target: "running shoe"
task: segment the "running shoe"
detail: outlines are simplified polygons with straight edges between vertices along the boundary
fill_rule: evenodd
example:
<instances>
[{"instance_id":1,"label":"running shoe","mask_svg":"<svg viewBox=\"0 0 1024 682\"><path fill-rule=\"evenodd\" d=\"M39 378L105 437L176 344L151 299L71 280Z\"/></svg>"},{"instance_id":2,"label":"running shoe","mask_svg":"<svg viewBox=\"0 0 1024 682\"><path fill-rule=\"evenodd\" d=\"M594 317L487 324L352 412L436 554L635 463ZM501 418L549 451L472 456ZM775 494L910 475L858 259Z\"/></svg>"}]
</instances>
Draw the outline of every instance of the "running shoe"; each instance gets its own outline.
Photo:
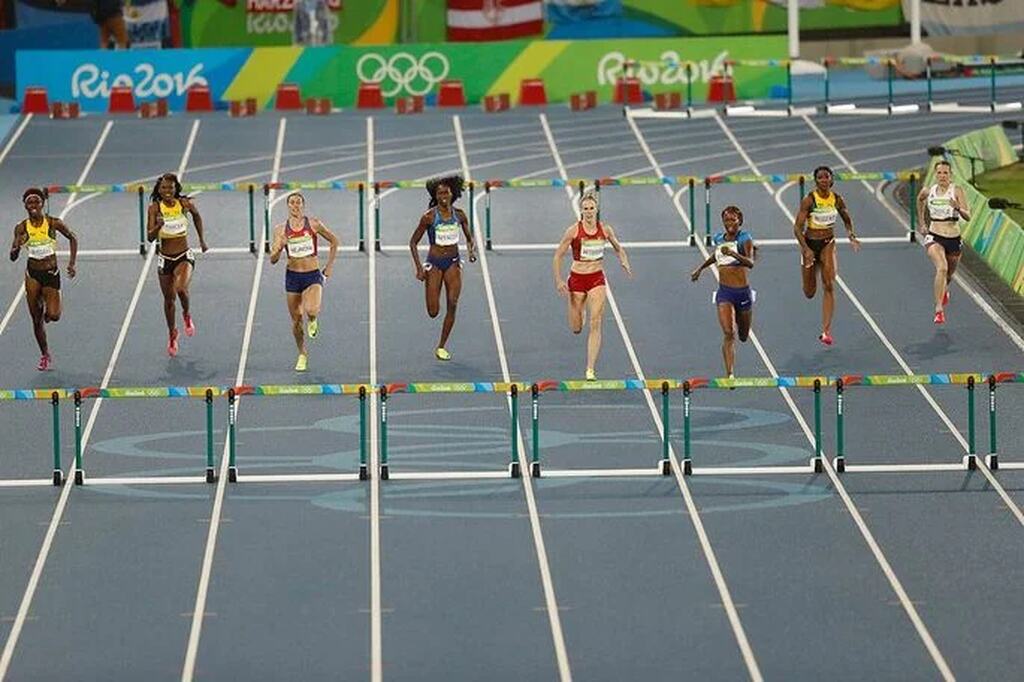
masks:
<instances>
[{"instance_id":1,"label":"running shoe","mask_svg":"<svg viewBox=\"0 0 1024 682\"><path fill-rule=\"evenodd\" d=\"M172 329L169 334L169 340L167 348L168 355L171 357L176 357L179 349L178 340L178 333L176 329Z\"/></svg>"},{"instance_id":2,"label":"running shoe","mask_svg":"<svg viewBox=\"0 0 1024 682\"><path fill-rule=\"evenodd\" d=\"M305 353L299 353L294 369L295 371L300 372L304 372L307 370L308 358Z\"/></svg>"},{"instance_id":3,"label":"running shoe","mask_svg":"<svg viewBox=\"0 0 1024 682\"><path fill-rule=\"evenodd\" d=\"M307 326L307 333L309 338L313 339L317 338L319 327L318 318L309 318Z\"/></svg>"},{"instance_id":4,"label":"running shoe","mask_svg":"<svg viewBox=\"0 0 1024 682\"><path fill-rule=\"evenodd\" d=\"M448 361L451 359L451 355L446 349L442 347L438 347L435 352L436 358L443 361Z\"/></svg>"},{"instance_id":5,"label":"running shoe","mask_svg":"<svg viewBox=\"0 0 1024 682\"><path fill-rule=\"evenodd\" d=\"M933 318L934 324L939 325L944 324L946 320L944 311L940 311L936 312Z\"/></svg>"},{"instance_id":6,"label":"running shoe","mask_svg":"<svg viewBox=\"0 0 1024 682\"><path fill-rule=\"evenodd\" d=\"M50 355L47 353L42 355L37 366L37 370L42 371L48 371L51 367L51 363L52 361Z\"/></svg>"},{"instance_id":7,"label":"running shoe","mask_svg":"<svg viewBox=\"0 0 1024 682\"><path fill-rule=\"evenodd\" d=\"M587 368L585 373L585 377L586 381L596 381L597 380L595 369Z\"/></svg>"},{"instance_id":8,"label":"running shoe","mask_svg":"<svg viewBox=\"0 0 1024 682\"><path fill-rule=\"evenodd\" d=\"M948 306L950 299L950 292L948 288L947 288L944 293L942 301L942 306L944 307Z\"/></svg>"},{"instance_id":9,"label":"running shoe","mask_svg":"<svg viewBox=\"0 0 1024 682\"><path fill-rule=\"evenodd\" d=\"M827 346L831 346L834 342L831 334L827 332L823 332L823 333L819 335L818 340L823 344Z\"/></svg>"},{"instance_id":10,"label":"running shoe","mask_svg":"<svg viewBox=\"0 0 1024 682\"><path fill-rule=\"evenodd\" d=\"M195 333L196 329L190 314L183 314L185 336L192 337Z\"/></svg>"}]
</instances>

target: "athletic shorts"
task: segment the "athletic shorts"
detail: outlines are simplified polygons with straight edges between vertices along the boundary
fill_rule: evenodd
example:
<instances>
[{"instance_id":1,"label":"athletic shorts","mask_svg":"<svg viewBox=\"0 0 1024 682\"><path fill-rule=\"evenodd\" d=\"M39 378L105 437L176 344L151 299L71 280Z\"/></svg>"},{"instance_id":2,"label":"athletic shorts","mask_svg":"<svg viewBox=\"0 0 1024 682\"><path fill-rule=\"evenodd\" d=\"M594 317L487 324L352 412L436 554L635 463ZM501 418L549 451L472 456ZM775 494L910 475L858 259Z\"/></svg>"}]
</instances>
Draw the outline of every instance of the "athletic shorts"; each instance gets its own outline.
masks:
<instances>
[{"instance_id":1,"label":"athletic shorts","mask_svg":"<svg viewBox=\"0 0 1024 682\"><path fill-rule=\"evenodd\" d=\"M286 292L291 293L300 294L310 287L317 284L322 285L324 280L321 270L316 270L305 272L298 272L290 270L286 270L285 277L285 284Z\"/></svg>"},{"instance_id":2,"label":"athletic shorts","mask_svg":"<svg viewBox=\"0 0 1024 682\"><path fill-rule=\"evenodd\" d=\"M924 240L924 244L926 249L932 244L936 243L941 245L947 255L953 255L961 253L962 249L962 239L959 237L947 237L928 232Z\"/></svg>"},{"instance_id":3,"label":"athletic shorts","mask_svg":"<svg viewBox=\"0 0 1024 682\"><path fill-rule=\"evenodd\" d=\"M570 271L568 282L568 288L570 292L579 293L586 293L595 288L606 284L606 281L603 270L599 270L592 273L583 274Z\"/></svg>"},{"instance_id":4,"label":"athletic shorts","mask_svg":"<svg viewBox=\"0 0 1024 682\"><path fill-rule=\"evenodd\" d=\"M834 237L830 237L823 239L814 239L805 237L805 241L808 247L811 249L815 256L816 261L820 261L822 256L822 252L826 246L834 241Z\"/></svg>"},{"instance_id":5,"label":"athletic shorts","mask_svg":"<svg viewBox=\"0 0 1024 682\"><path fill-rule=\"evenodd\" d=\"M195 268L195 258L191 248L174 256L166 256L160 255L159 259L158 274L164 276L172 276L179 265L186 263Z\"/></svg>"},{"instance_id":6,"label":"athletic shorts","mask_svg":"<svg viewBox=\"0 0 1024 682\"><path fill-rule=\"evenodd\" d=\"M731 287L723 285L719 285L718 289L714 294L712 298L713 303L717 305L728 304L732 304L735 310L740 311L750 310L757 294L749 287Z\"/></svg>"},{"instance_id":7,"label":"athletic shorts","mask_svg":"<svg viewBox=\"0 0 1024 682\"><path fill-rule=\"evenodd\" d=\"M41 287L55 289L59 291L61 287L60 272L58 267L50 271L27 269L27 273L29 277L39 283Z\"/></svg>"},{"instance_id":8,"label":"athletic shorts","mask_svg":"<svg viewBox=\"0 0 1024 682\"><path fill-rule=\"evenodd\" d=\"M461 258L457 251L453 256L435 256L428 254L426 263L424 269L428 271L435 268L442 272L447 271L450 267L455 266L461 267Z\"/></svg>"}]
</instances>

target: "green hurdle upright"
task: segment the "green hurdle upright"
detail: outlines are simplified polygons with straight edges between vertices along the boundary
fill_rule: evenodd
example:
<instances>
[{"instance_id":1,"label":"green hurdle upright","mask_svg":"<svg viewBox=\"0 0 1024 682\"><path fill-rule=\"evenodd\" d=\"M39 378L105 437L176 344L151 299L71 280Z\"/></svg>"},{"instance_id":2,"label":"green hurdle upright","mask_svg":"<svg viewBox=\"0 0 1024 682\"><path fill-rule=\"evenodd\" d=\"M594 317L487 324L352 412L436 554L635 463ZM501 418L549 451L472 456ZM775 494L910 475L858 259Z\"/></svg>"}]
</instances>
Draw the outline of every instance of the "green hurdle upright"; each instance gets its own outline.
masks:
<instances>
[{"instance_id":1,"label":"green hurdle upright","mask_svg":"<svg viewBox=\"0 0 1024 682\"><path fill-rule=\"evenodd\" d=\"M671 475L671 462L669 454L670 450L670 436L669 385L667 381L663 381L661 385L662 405L662 458L659 464L661 473L665 475Z\"/></svg>"},{"instance_id":2,"label":"green hurdle upright","mask_svg":"<svg viewBox=\"0 0 1024 682\"><path fill-rule=\"evenodd\" d=\"M139 251L143 258L146 254L146 218L144 202L144 188L141 184L137 189L138 201L139 233Z\"/></svg>"},{"instance_id":3,"label":"green hurdle upright","mask_svg":"<svg viewBox=\"0 0 1024 682\"><path fill-rule=\"evenodd\" d=\"M989 453L986 462L990 469L995 470L999 468L997 450L997 434L996 411L996 385L997 383L995 375L990 375L987 380L989 391Z\"/></svg>"},{"instance_id":4,"label":"green hurdle upright","mask_svg":"<svg viewBox=\"0 0 1024 682\"><path fill-rule=\"evenodd\" d=\"M965 458L966 469L973 470L977 468L976 455L975 408L975 380L973 375L968 377L967 382L968 404L968 453Z\"/></svg>"},{"instance_id":5,"label":"green hurdle upright","mask_svg":"<svg viewBox=\"0 0 1024 682\"><path fill-rule=\"evenodd\" d=\"M817 377L814 381L814 434L815 456L811 463L815 473L819 473L823 472L822 457L821 428L821 381Z\"/></svg>"},{"instance_id":6,"label":"green hurdle upright","mask_svg":"<svg viewBox=\"0 0 1024 682\"><path fill-rule=\"evenodd\" d=\"M539 386L534 382L531 387L532 417L532 447L531 476L536 477L541 477L540 455L539 446L540 446L539 433Z\"/></svg>"},{"instance_id":7,"label":"green hurdle upright","mask_svg":"<svg viewBox=\"0 0 1024 682\"><path fill-rule=\"evenodd\" d=\"M80 390L75 390L73 398L74 400L74 417L75 439L75 460L74 483L81 486L84 482L84 472L82 462L82 427L81 412L82 396Z\"/></svg>"},{"instance_id":8,"label":"green hurdle upright","mask_svg":"<svg viewBox=\"0 0 1024 682\"><path fill-rule=\"evenodd\" d=\"M367 461L367 445L366 400L367 393L365 385L359 386L359 408L360 430L360 457L359 480L368 480L369 475Z\"/></svg>"},{"instance_id":9,"label":"green hurdle upright","mask_svg":"<svg viewBox=\"0 0 1024 682\"><path fill-rule=\"evenodd\" d=\"M389 476L388 451L387 428L387 410L388 390L386 385L380 385L380 399L381 403L380 418L380 457L379 474L381 480L388 480Z\"/></svg>"},{"instance_id":10,"label":"green hurdle upright","mask_svg":"<svg viewBox=\"0 0 1024 682\"><path fill-rule=\"evenodd\" d=\"M61 486L63 482L63 477L61 459L60 425L59 406L59 393L55 390L51 395L52 413L53 441L53 484L56 486Z\"/></svg>"},{"instance_id":11,"label":"green hurdle upright","mask_svg":"<svg viewBox=\"0 0 1024 682\"><path fill-rule=\"evenodd\" d=\"M844 408L843 401L844 383L842 378L836 379L836 455L834 459L834 465L837 472L841 473L845 471L844 440L844 416L843 412Z\"/></svg>"},{"instance_id":12,"label":"green hurdle upright","mask_svg":"<svg viewBox=\"0 0 1024 682\"><path fill-rule=\"evenodd\" d=\"M234 387L228 390L228 427L229 457L228 480L233 483L237 481L236 450L236 395Z\"/></svg>"},{"instance_id":13,"label":"green hurdle upright","mask_svg":"<svg viewBox=\"0 0 1024 682\"><path fill-rule=\"evenodd\" d=\"M256 254L255 233L255 215L254 196L255 186L250 184L247 191L248 199L249 234L249 249L251 254Z\"/></svg>"},{"instance_id":14,"label":"green hurdle upright","mask_svg":"<svg viewBox=\"0 0 1024 682\"><path fill-rule=\"evenodd\" d=\"M213 390L208 388L205 393L206 415L206 482L211 483L215 483L217 478L214 467L213 418Z\"/></svg>"},{"instance_id":15,"label":"green hurdle upright","mask_svg":"<svg viewBox=\"0 0 1024 682\"><path fill-rule=\"evenodd\" d=\"M518 440L519 435L518 426L519 401L518 398L518 384L512 383L510 387L511 413L511 424L510 428L511 438L511 449L510 474L511 478L519 478L521 474L519 459Z\"/></svg>"},{"instance_id":16,"label":"green hurdle upright","mask_svg":"<svg viewBox=\"0 0 1024 682\"><path fill-rule=\"evenodd\" d=\"M689 381L684 381L683 386L683 410L684 422L683 426L684 444L684 456L682 464L683 475L692 475L691 444L691 385Z\"/></svg>"}]
</instances>

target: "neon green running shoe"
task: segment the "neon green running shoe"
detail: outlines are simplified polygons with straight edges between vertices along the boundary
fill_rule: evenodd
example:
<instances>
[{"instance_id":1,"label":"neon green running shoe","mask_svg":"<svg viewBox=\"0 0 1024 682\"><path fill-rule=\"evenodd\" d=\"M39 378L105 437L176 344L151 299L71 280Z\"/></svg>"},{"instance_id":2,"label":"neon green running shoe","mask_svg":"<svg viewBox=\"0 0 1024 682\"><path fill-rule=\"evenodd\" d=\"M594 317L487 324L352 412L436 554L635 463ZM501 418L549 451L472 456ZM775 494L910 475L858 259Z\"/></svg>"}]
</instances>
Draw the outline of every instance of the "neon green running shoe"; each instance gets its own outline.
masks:
<instances>
[{"instance_id":1,"label":"neon green running shoe","mask_svg":"<svg viewBox=\"0 0 1024 682\"><path fill-rule=\"evenodd\" d=\"M435 352L437 359L444 361L448 361L451 359L451 355L444 347L438 347Z\"/></svg>"},{"instance_id":2,"label":"neon green running shoe","mask_svg":"<svg viewBox=\"0 0 1024 682\"><path fill-rule=\"evenodd\" d=\"M319 325L318 318L312 318L308 320L307 329L308 338L313 339L317 338L318 333L319 329Z\"/></svg>"},{"instance_id":3,"label":"neon green running shoe","mask_svg":"<svg viewBox=\"0 0 1024 682\"><path fill-rule=\"evenodd\" d=\"M303 354L299 354L295 365L294 370L298 372L305 372L307 369L308 358L306 354L302 353Z\"/></svg>"}]
</instances>

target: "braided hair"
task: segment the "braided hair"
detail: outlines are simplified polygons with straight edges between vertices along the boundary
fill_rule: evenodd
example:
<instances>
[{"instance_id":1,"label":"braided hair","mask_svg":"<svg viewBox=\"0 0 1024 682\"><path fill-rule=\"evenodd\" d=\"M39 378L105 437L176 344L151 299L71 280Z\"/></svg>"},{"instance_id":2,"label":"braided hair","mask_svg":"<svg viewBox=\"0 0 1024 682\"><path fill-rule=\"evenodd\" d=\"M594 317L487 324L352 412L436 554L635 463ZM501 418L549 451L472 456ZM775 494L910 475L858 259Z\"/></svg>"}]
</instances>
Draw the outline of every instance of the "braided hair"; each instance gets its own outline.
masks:
<instances>
[{"instance_id":1,"label":"braided hair","mask_svg":"<svg viewBox=\"0 0 1024 682\"><path fill-rule=\"evenodd\" d=\"M428 208L432 208L438 205L436 197L437 188L443 185L449 186L452 196L452 205L462 196L465 180L460 174L450 176L433 178L426 182L426 189L430 197Z\"/></svg>"}]
</instances>

